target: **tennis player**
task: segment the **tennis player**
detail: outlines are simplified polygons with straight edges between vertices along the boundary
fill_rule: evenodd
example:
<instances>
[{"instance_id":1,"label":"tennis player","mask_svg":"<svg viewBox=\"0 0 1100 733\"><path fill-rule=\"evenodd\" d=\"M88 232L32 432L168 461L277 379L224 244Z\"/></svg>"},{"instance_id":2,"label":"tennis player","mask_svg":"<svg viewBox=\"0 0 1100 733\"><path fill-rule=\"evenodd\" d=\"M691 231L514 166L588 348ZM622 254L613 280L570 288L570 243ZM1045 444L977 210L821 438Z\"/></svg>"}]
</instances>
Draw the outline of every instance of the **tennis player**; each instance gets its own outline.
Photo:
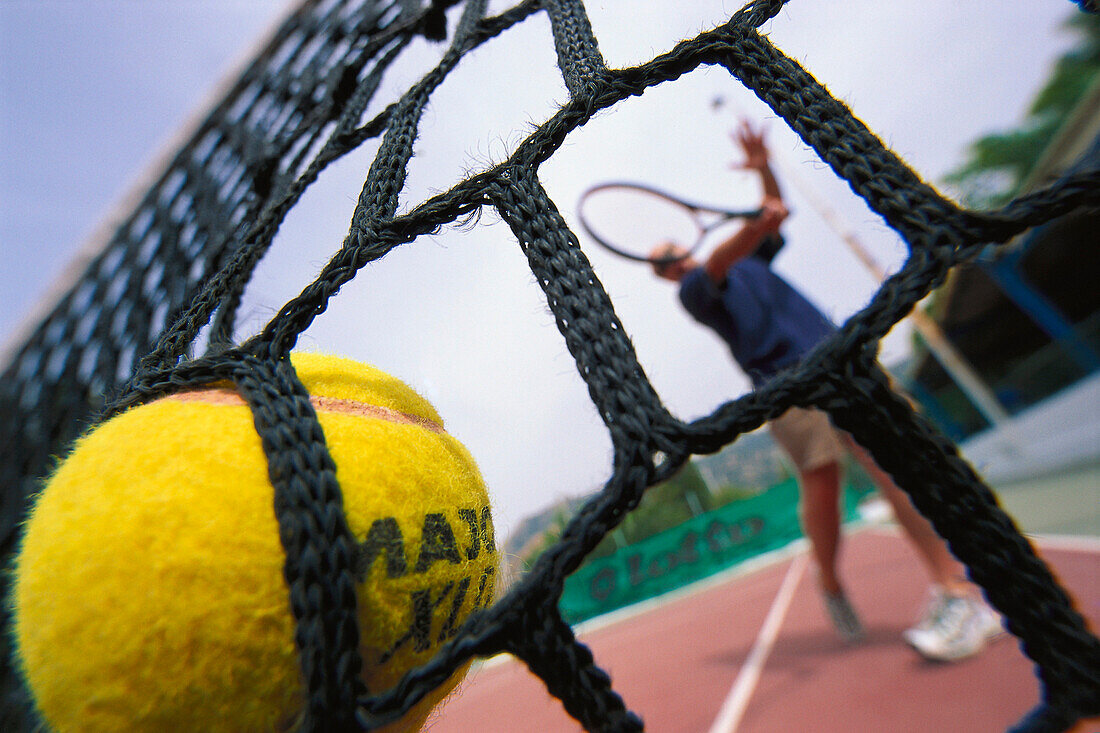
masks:
<instances>
[{"instance_id":1,"label":"tennis player","mask_svg":"<svg viewBox=\"0 0 1100 733\"><path fill-rule=\"evenodd\" d=\"M793 407L769 425L773 437L788 456L799 478L801 499L800 514L804 531L810 541L825 609L841 638L852 643L864 637L863 627L845 592L837 570L840 536L841 462L849 452L866 468L932 578L929 600L916 625L903 633L905 640L925 657L942 661L958 660L979 652L988 640L1002 631L999 615L982 600L977 588L966 580L963 566L950 554L944 542L891 479L850 436L834 428L823 411ZM679 298L693 319L714 331L727 343L735 360L758 387L783 368L796 364L809 350L836 330L834 325L802 295L770 268L780 225L789 214L770 166L764 136L744 120L734 137L745 154L741 167L759 173L763 190L762 213L722 243L701 263L690 257L653 265L656 275L679 284ZM651 259L684 256L688 250L675 243L665 243L650 253Z\"/></svg>"}]
</instances>

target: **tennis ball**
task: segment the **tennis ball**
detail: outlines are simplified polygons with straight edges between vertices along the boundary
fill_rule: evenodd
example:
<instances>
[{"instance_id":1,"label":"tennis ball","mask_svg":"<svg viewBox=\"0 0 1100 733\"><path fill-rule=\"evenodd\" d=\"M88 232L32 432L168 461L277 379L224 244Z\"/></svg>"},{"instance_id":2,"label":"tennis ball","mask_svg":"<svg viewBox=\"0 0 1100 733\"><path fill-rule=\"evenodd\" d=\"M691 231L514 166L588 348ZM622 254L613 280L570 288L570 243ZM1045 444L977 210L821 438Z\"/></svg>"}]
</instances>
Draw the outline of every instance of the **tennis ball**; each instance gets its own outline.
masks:
<instances>
[{"instance_id":1,"label":"tennis ball","mask_svg":"<svg viewBox=\"0 0 1100 733\"><path fill-rule=\"evenodd\" d=\"M32 508L14 573L14 631L22 670L44 719L57 731L267 731L292 729L301 715L304 697L267 462L248 407L232 388L188 391L128 410L84 436L48 482ZM390 688L409 668L427 661L473 609L490 604L497 559L486 487L469 452L444 430L435 409L403 383L369 366L334 357L295 353L291 360L312 397L342 489L347 520L357 542L357 589L364 681L373 693ZM388 730L415 730L465 673L464 668Z\"/></svg>"}]
</instances>

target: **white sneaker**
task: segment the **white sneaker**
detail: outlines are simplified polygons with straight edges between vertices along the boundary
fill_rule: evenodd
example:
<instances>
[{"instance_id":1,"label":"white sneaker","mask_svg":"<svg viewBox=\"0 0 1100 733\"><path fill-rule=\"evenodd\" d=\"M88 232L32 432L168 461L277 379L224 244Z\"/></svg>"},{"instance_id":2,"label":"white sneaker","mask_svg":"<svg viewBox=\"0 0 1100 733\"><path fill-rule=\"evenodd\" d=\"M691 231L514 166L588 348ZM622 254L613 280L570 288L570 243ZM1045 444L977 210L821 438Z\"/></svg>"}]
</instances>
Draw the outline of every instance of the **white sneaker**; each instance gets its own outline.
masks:
<instances>
[{"instance_id":1,"label":"white sneaker","mask_svg":"<svg viewBox=\"0 0 1100 733\"><path fill-rule=\"evenodd\" d=\"M954 596L937 589L917 625L903 632L903 638L924 657L936 661L955 661L975 654L981 650L989 640L1003 632L999 615L981 600L960 596Z\"/></svg>"},{"instance_id":2,"label":"white sneaker","mask_svg":"<svg viewBox=\"0 0 1100 733\"><path fill-rule=\"evenodd\" d=\"M864 629L854 609L843 592L835 594L822 591L822 596L826 610L837 632L845 642L852 643L862 640L865 635Z\"/></svg>"},{"instance_id":3,"label":"white sneaker","mask_svg":"<svg viewBox=\"0 0 1100 733\"><path fill-rule=\"evenodd\" d=\"M930 588L916 625L904 631L902 637L912 645L911 639L918 638L937 623L940 616L944 610L943 605L947 597L946 593L942 586L935 585Z\"/></svg>"}]
</instances>

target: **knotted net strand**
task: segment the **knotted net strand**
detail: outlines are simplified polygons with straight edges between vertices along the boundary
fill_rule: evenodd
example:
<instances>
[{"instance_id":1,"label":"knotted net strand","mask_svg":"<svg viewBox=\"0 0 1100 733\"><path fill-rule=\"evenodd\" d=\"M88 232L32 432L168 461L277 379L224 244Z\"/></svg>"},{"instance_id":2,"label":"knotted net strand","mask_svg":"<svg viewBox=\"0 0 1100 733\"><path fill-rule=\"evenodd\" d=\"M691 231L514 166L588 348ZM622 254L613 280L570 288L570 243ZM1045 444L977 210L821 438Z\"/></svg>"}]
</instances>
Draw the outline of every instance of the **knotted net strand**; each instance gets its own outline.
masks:
<instances>
[{"instance_id":1,"label":"knotted net strand","mask_svg":"<svg viewBox=\"0 0 1100 733\"><path fill-rule=\"evenodd\" d=\"M1075 170L995 211L963 210L925 183L806 71L757 32L786 2L757 0L725 22L632 69L608 69L581 0L529 0L490 18L484 0L308 0L292 13L180 149L113 236L18 348L0 378L0 553L12 557L30 498L64 449L89 426L121 409L178 390L225 379L234 382L252 409L269 463L306 696L303 731L371 730L395 720L470 658L508 652L522 659L575 719L591 731L636 731L643 727L557 609L564 581L639 502L647 488L673 475L692 454L711 454L794 406L816 406L869 450L948 543L1034 663L1042 701L1013 731L1061 731L1100 711L1100 644L1055 578L954 445L894 391L875 361L880 339L955 268L988 247L1081 207L1100 206L1100 169ZM366 264L442 226L477 215L485 206L496 210L515 235L612 440L612 475L523 579L490 608L476 612L428 664L411 671L391 690L368 690L361 679L353 566L355 541L344 519L340 489L313 408L286 355L328 302ZM722 67L772 109L905 240L909 256L867 305L802 361L757 390L689 423L672 416L647 378L607 295L573 233L539 181L539 166L596 113L704 65ZM569 100L515 148L508 159L397 215L421 114L435 89L469 51L540 12L547 14ZM288 212L327 166L369 140L381 139L343 244L322 271L254 337L235 345L231 337L242 293ZM378 115L362 120L388 67L417 35L444 40L450 6L464 5L439 64ZM35 722L7 647L3 650L3 728L23 731Z\"/></svg>"}]
</instances>

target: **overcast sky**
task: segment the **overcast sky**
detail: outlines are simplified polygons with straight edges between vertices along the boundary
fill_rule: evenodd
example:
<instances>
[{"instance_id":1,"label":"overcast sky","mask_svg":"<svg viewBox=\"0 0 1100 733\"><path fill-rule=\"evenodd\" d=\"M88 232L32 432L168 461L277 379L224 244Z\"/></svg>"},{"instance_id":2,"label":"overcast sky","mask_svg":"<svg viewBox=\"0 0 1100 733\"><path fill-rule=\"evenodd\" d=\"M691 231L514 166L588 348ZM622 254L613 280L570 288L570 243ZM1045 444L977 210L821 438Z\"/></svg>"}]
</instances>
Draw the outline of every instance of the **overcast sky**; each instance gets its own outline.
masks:
<instances>
[{"instance_id":1,"label":"overcast sky","mask_svg":"<svg viewBox=\"0 0 1100 733\"><path fill-rule=\"evenodd\" d=\"M4 0L0 13L0 344L12 338L75 252L181 128L291 4L267 0L190 2L67 2ZM610 442L509 228L489 213L478 226L415 241L368 268L343 289L300 342L302 347L368 360L408 381L435 403L451 431L473 451L493 492L502 539L529 512L600 487L610 474ZM762 31L842 100L892 148L933 184L962 160L968 144L982 134L1017 124L1057 58L1073 41L1062 25L1076 11L1072 2L1023 0L849 0L843 3L794 0ZM738 158L727 136L741 113L766 123L777 164L817 192L861 238L884 269L896 269L905 252L889 229L761 104L721 70L701 70L598 115L541 168L542 179L570 223L579 192L596 181L622 178L657 183L690 196L733 206L753 204L759 192L753 176L728 168ZM566 99L545 14L539 14L469 55L435 95L423 123L402 204L404 209L501 159ZM672 285L654 280L646 269L606 255L582 237L582 244L611 296L650 378L673 412L688 420L750 389L723 346L680 312ZM240 337L248 337L312 279L341 243L376 144L372 142L330 169L291 215L246 293ZM866 304L877 285L787 177L782 181L794 214L785 231L789 242L775 267L838 322ZM728 18L741 3L718 0L593 0L587 4L605 61L617 67L637 64ZM374 106L380 109L436 63L444 47L419 41L393 69ZM906 355L907 330L903 325L885 341L883 359L889 364ZM717 96L727 101L718 112L710 104ZM492 2L494 12L512 3Z\"/></svg>"}]
</instances>

